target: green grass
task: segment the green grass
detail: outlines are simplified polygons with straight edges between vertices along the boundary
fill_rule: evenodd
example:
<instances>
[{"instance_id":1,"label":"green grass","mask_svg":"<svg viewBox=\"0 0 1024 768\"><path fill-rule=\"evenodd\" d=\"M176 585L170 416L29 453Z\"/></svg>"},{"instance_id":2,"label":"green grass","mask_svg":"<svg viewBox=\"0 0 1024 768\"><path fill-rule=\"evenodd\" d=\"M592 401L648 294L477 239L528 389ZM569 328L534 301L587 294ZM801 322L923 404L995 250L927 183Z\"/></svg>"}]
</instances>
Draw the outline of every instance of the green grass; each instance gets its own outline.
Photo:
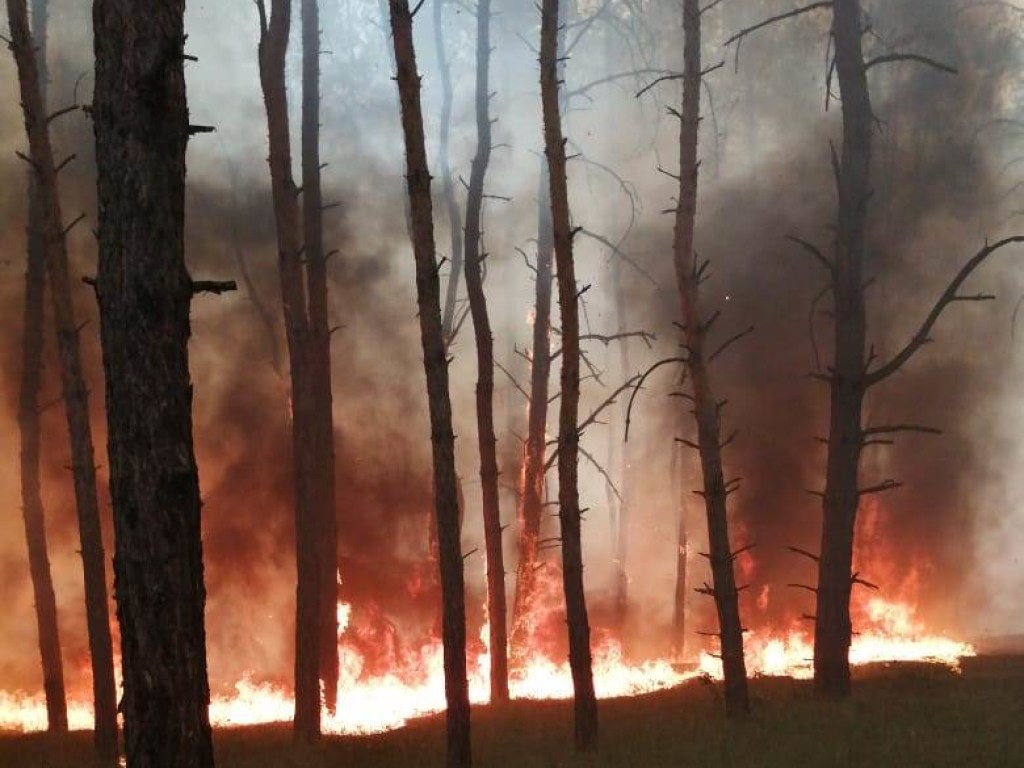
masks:
<instances>
[{"instance_id":1,"label":"green grass","mask_svg":"<svg viewBox=\"0 0 1024 768\"><path fill-rule=\"evenodd\" d=\"M1024 766L1024 677L997 674L954 676L937 667L907 666L862 673L852 700L826 703L813 697L808 684L784 679L753 680L754 713L744 722L726 722L714 689L700 682L650 696L601 702L601 745L594 755L575 755L571 745L572 708L570 702L516 702L504 710L474 709L473 733L475 765L481 768L549 768L568 766L631 768L687 767L806 768L817 766L858 767ZM372 737L329 738L315 748L293 748L287 727L264 727L216 732L217 765L221 768L319 768L336 767L409 768L443 766L443 717L420 720L401 730ZM88 734L75 734L57 744L42 736L0 736L0 767L14 768L92 768Z\"/></svg>"}]
</instances>

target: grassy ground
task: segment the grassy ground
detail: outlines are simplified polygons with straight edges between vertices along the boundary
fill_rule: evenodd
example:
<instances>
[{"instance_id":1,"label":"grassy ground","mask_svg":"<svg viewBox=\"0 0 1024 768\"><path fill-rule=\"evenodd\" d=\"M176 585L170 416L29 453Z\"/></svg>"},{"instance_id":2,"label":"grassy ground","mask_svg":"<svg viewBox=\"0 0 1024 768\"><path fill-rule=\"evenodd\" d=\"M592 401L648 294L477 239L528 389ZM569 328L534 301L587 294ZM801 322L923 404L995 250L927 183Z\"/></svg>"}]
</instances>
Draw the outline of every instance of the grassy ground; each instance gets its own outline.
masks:
<instances>
[{"instance_id":1,"label":"grassy ground","mask_svg":"<svg viewBox=\"0 0 1024 768\"><path fill-rule=\"evenodd\" d=\"M814 699L807 684L775 678L753 681L755 712L745 723L726 723L713 688L701 682L646 697L601 702L601 747L595 755L575 756L571 747L571 704L567 702L517 702L503 712L482 708L473 711L475 764L481 768L544 768L590 766L605 768L716 767L811 768L817 766L854 766L858 768L969 766L1024 766L1024 677L996 673L953 676L938 668L905 667L870 672L858 682L853 699L832 704ZM321 768L334 767L411 768L443 766L443 718L428 718L395 732L372 737L328 739L313 749L294 749L287 728L268 727L218 732L215 736L218 768ZM4 768L91 768L89 734L74 734L58 745L41 736L0 736L0 765Z\"/></svg>"}]
</instances>

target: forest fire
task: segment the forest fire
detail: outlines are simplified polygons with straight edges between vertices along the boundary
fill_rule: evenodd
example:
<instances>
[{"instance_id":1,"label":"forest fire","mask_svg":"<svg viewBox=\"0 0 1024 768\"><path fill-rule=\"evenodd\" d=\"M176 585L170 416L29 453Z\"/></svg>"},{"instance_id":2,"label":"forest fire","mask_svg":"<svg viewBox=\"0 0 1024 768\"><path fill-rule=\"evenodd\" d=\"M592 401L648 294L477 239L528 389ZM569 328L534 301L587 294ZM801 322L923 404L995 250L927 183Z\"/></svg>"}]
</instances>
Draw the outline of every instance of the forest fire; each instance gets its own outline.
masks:
<instances>
[{"instance_id":1,"label":"forest fire","mask_svg":"<svg viewBox=\"0 0 1024 768\"><path fill-rule=\"evenodd\" d=\"M369 662L364 647L352 641L355 631L350 625L351 605L339 602L338 613L340 630L338 651L341 674L337 712L324 712L323 732L337 735L370 734L398 728L415 718L444 711L443 645L437 637L404 654L395 668L382 674L363 674ZM957 669L961 658L975 655L972 645L932 633L916 619L914 606L871 597L861 606L868 621L853 641L850 656L853 665L887 662L931 662ZM697 664L679 664L666 658L637 662L629 660L619 640L606 638L594 647L595 688L599 699L636 696L673 687L698 677L721 679L721 664L710 649L700 652ZM291 722L295 704L289 689L247 676L236 683L232 692L213 695L210 707L210 722L217 728ZM761 630L749 633L746 643L748 669L752 675L789 677L808 680L812 675L812 641L806 627L784 632ZM569 666L538 650L519 664L509 677L512 699L571 699L573 691ZM42 696L0 692L0 730L33 732L46 730L46 707ZM470 659L470 697L474 704L488 703L489 654L479 643ZM69 724L72 731L92 728L92 708L86 697L69 699ZM484 640L488 637L486 624L479 635Z\"/></svg>"},{"instance_id":2,"label":"forest fire","mask_svg":"<svg viewBox=\"0 0 1024 768\"><path fill-rule=\"evenodd\" d=\"M695 748L676 717L726 743L733 734L715 725L776 709L765 694L785 693L797 715L835 720L818 744L851 764L883 765L842 744L876 728L828 716L856 690L856 716L878 687L917 714L916 686L887 686L884 669L950 684L949 709L1004 669L991 641L1019 648L1023 496L1018 311L987 291L1021 295L1020 148L1024 14L1003 4L942 0L722 3L704 0L477 0L472 9L452 0L256 0L255 7L93 0L92 20L43 0L9 0L0 142L22 181L0 196L0 396L0 491L10 513L0 516L0 732L55 735L11 740L67 754L91 731L96 758L137 768L215 768L213 728L282 741L284 750L315 748L321 736L376 736L324 747L381 750L443 724L447 767L471 768L474 751L560 765L563 746L474 744L514 719L572 710L572 748L658 768L636 752L639 731L616 720L667 707L673 740L651 745L667 759L722 753ZM901 721L891 754L935 739Z\"/></svg>"}]
</instances>

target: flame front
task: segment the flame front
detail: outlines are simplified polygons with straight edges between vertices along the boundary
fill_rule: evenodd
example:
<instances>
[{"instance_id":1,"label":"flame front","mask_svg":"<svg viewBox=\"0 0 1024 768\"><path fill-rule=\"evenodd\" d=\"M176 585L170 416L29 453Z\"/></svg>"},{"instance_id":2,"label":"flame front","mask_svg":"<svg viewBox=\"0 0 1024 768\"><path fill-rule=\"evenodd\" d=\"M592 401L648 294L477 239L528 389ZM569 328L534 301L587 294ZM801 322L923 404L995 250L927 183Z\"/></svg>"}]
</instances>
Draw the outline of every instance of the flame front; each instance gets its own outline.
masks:
<instances>
[{"instance_id":1,"label":"flame front","mask_svg":"<svg viewBox=\"0 0 1024 768\"><path fill-rule=\"evenodd\" d=\"M412 719L444 710L443 649L438 639L403 654L393 668L382 674L366 674L367 659L353 640L350 604L338 603L340 679L337 713L324 712L323 731L332 734L370 734L398 728ZM930 661L958 668L959 659L976 653L971 645L928 633L910 606L873 597L864 604L868 624L853 640L849 658L854 665L891 661ZM595 689L600 698L631 696L671 688L700 675L720 679L721 663L708 651L702 652L696 669L685 670L667 658L630 663L619 642L608 638L594 647ZM209 712L213 726L224 727L290 722L295 706L289 689L246 677L235 684L232 693L213 697ZM746 644L747 667L750 674L808 679L813 675L812 644L805 627L782 633L748 633ZM566 699L572 697L572 680L567 662L556 662L538 653L519 664L510 681L511 696L517 699ZM43 696L0 692L0 729L26 732L46 730L46 711ZM486 648L487 626L483 626L480 637L483 648L470 659L470 698L477 705L489 701L489 656ZM91 704L79 699L69 701L69 720L72 730L90 729L93 722Z\"/></svg>"}]
</instances>

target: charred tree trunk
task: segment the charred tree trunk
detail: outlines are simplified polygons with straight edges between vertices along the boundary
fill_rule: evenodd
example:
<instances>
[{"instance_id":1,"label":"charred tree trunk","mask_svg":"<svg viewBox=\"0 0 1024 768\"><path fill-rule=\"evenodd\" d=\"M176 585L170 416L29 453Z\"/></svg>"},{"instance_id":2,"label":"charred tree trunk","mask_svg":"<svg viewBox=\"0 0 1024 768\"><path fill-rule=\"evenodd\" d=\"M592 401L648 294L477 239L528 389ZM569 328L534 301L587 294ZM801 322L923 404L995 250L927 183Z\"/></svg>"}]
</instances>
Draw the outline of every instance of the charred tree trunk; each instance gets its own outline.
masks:
<instances>
[{"instance_id":1,"label":"charred tree trunk","mask_svg":"<svg viewBox=\"0 0 1024 768\"><path fill-rule=\"evenodd\" d=\"M319 671L326 708L333 713L336 709L339 678L337 600L338 540L336 508L332 380L327 278L327 261L323 241L323 209L320 152L320 37L318 0L302 0L303 74L302 107L303 251L309 300L309 371L311 379L314 458L311 499L317 528L319 583L318 587Z\"/></svg>"},{"instance_id":2,"label":"charred tree trunk","mask_svg":"<svg viewBox=\"0 0 1024 768\"><path fill-rule=\"evenodd\" d=\"M865 336L866 328L863 275L867 210L871 194L870 175L873 135L873 116L863 57L861 9L859 0L835 0L833 7L836 70L842 95L843 143L838 174L838 227L836 232L833 283L834 311L834 366L830 382L831 406L815 626L815 690L827 696L847 696L850 691L849 651L852 629L849 608L852 579L852 559L856 516L859 503L859 465L862 442L862 408L865 390Z\"/></svg>"},{"instance_id":3,"label":"charred tree trunk","mask_svg":"<svg viewBox=\"0 0 1024 768\"><path fill-rule=\"evenodd\" d=\"M550 340L554 250L548 175L544 166L539 178L538 203L538 228L530 391L527 438L524 448L520 485L520 500L517 515L518 541L518 560L513 610L511 648L516 660L524 660L528 653L529 633L528 616L536 590L539 567L539 542L544 503L544 493L551 356Z\"/></svg>"},{"instance_id":4,"label":"charred tree trunk","mask_svg":"<svg viewBox=\"0 0 1024 768\"><path fill-rule=\"evenodd\" d=\"M135 768L203 768L213 765L205 641L200 489L192 436L192 390L188 367L189 314L194 287L184 261L185 154L190 131L184 77L184 1L166 0L141 4L124 0L96 0L93 12L97 77L93 105L98 173L99 261L96 291L99 304L108 418L110 478L115 527L115 586L120 626L124 692L122 700L127 764Z\"/></svg>"},{"instance_id":5,"label":"charred tree trunk","mask_svg":"<svg viewBox=\"0 0 1024 768\"><path fill-rule=\"evenodd\" d=\"M694 239L698 186L698 146L701 88L701 12L699 0L683 0L684 49L683 105L681 113L679 193L675 227L674 256L678 290L682 307L687 364L691 384L703 481L702 495L706 511L713 586L709 591L714 598L718 616L725 685L726 710L730 716L749 712L749 702L738 599L728 528L727 501L728 491L723 473L720 424L720 408L715 398L708 368L709 356L705 346L709 324L702 316L699 305L699 286L702 271L695 261Z\"/></svg>"},{"instance_id":6,"label":"charred tree trunk","mask_svg":"<svg viewBox=\"0 0 1024 768\"><path fill-rule=\"evenodd\" d=\"M448 60L443 27L443 12L446 0L433 0L434 39L442 92L442 103L439 144L439 161L441 172L442 194L449 222L451 259L442 323L446 348L452 344L456 331L456 310L460 278L463 271L464 252L461 238L462 226L460 211L456 198L453 177L450 165L450 137L454 96L450 64Z\"/></svg>"},{"instance_id":7,"label":"charred tree trunk","mask_svg":"<svg viewBox=\"0 0 1024 768\"><path fill-rule=\"evenodd\" d=\"M107 604L106 578L96 485L95 464L88 404L70 285L70 275L57 184L57 173L49 133L46 107L40 72L28 29L25 0L10 0L8 6L17 61L30 154L36 178L34 207L50 286L56 325L62 384L72 456L72 466L84 575L86 611L92 666L95 715L94 740L101 757L112 758L117 754L117 728L112 645ZM39 20L45 19L45 7L40 4L35 8Z\"/></svg>"},{"instance_id":8,"label":"charred tree trunk","mask_svg":"<svg viewBox=\"0 0 1024 768\"><path fill-rule=\"evenodd\" d=\"M615 621L620 630L624 629L628 614L628 601L629 583L627 567L630 509L630 451L628 442L624 442L620 447L620 497L618 501L618 513L616 522L613 561L615 576ZM625 334L628 329L623 267L621 262L616 262L613 279L616 312L618 317L618 333ZM624 343L620 345L620 358L621 374L624 379L628 377L631 368L628 345ZM610 499L609 503L614 504L615 499ZM619 434L619 430L612 434Z\"/></svg>"},{"instance_id":9,"label":"charred tree trunk","mask_svg":"<svg viewBox=\"0 0 1024 768\"><path fill-rule=\"evenodd\" d=\"M674 448L672 458L673 492L677 507L677 535L676 574L673 607L673 652L676 659L680 661L686 660L686 613L688 589L688 572L689 548L687 510L684 498L683 455L684 446L678 442Z\"/></svg>"},{"instance_id":10,"label":"charred tree trunk","mask_svg":"<svg viewBox=\"0 0 1024 768\"><path fill-rule=\"evenodd\" d=\"M291 377L293 474L295 499L297 580L295 642L295 699L294 738L301 742L313 742L320 736L320 644L321 632L318 587L320 580L319 552L320 548L316 501L317 435L314 414L315 391L312 386L311 333L307 308L302 262L302 223L298 201L299 191L293 180L285 68L285 62L291 22L291 0L273 0L269 21L262 0L258 0L261 30L259 49L260 75L267 115L270 150L269 159L277 239L280 282Z\"/></svg>"},{"instance_id":11,"label":"charred tree trunk","mask_svg":"<svg viewBox=\"0 0 1024 768\"><path fill-rule=\"evenodd\" d=\"M24 523L35 607L49 733L62 734L68 731L68 718L55 595L49 562L44 513L40 489L40 467L41 437L39 396L41 384L44 328L44 305L46 274L46 259L41 228L39 182L34 168L29 174L28 199L29 214L21 376L18 414L21 446L21 485ZM24 87L40 91L40 102L44 100L47 43L45 2L33 7L33 31L29 30L25 0L8 0L7 8L11 35L11 45L20 73L23 58L28 66L36 66L35 85L31 81L31 69L26 71Z\"/></svg>"},{"instance_id":12,"label":"charred tree trunk","mask_svg":"<svg viewBox=\"0 0 1024 768\"><path fill-rule=\"evenodd\" d=\"M490 677L491 703L503 703L509 700L505 584L498 481L497 446L494 422L494 363L493 340L483 284L482 217L485 179L492 148L489 79L491 49L490 36L491 0L479 0L477 7L477 67L475 100L477 131L477 151L472 163L467 202L465 238L465 277L476 342L478 373L476 400L487 571L487 597L491 662Z\"/></svg>"},{"instance_id":13,"label":"charred tree trunk","mask_svg":"<svg viewBox=\"0 0 1024 768\"><path fill-rule=\"evenodd\" d=\"M596 747L598 731L597 706L594 688L589 626L584 589L581 532L581 515L578 492L578 464L579 448L578 409L580 393L579 299L576 287L566 165L565 140L563 136L559 92L559 0L543 0L540 52L541 88L545 147L548 167L562 339L561 393L558 440L559 512L561 533L562 567L569 639L569 660L574 684L575 740L578 749L588 750Z\"/></svg>"},{"instance_id":14,"label":"charred tree trunk","mask_svg":"<svg viewBox=\"0 0 1024 768\"><path fill-rule=\"evenodd\" d=\"M463 561L460 541L458 492L445 340L443 336L440 300L440 284L435 248L429 169L426 154L420 88L413 38L412 14L407 0L389 0L406 154L407 181L412 227L420 326L429 404L433 453L435 507L436 511L442 596L442 626L447 713L447 765L451 768L465 768L471 765L470 716L466 661L466 630Z\"/></svg>"}]
</instances>

